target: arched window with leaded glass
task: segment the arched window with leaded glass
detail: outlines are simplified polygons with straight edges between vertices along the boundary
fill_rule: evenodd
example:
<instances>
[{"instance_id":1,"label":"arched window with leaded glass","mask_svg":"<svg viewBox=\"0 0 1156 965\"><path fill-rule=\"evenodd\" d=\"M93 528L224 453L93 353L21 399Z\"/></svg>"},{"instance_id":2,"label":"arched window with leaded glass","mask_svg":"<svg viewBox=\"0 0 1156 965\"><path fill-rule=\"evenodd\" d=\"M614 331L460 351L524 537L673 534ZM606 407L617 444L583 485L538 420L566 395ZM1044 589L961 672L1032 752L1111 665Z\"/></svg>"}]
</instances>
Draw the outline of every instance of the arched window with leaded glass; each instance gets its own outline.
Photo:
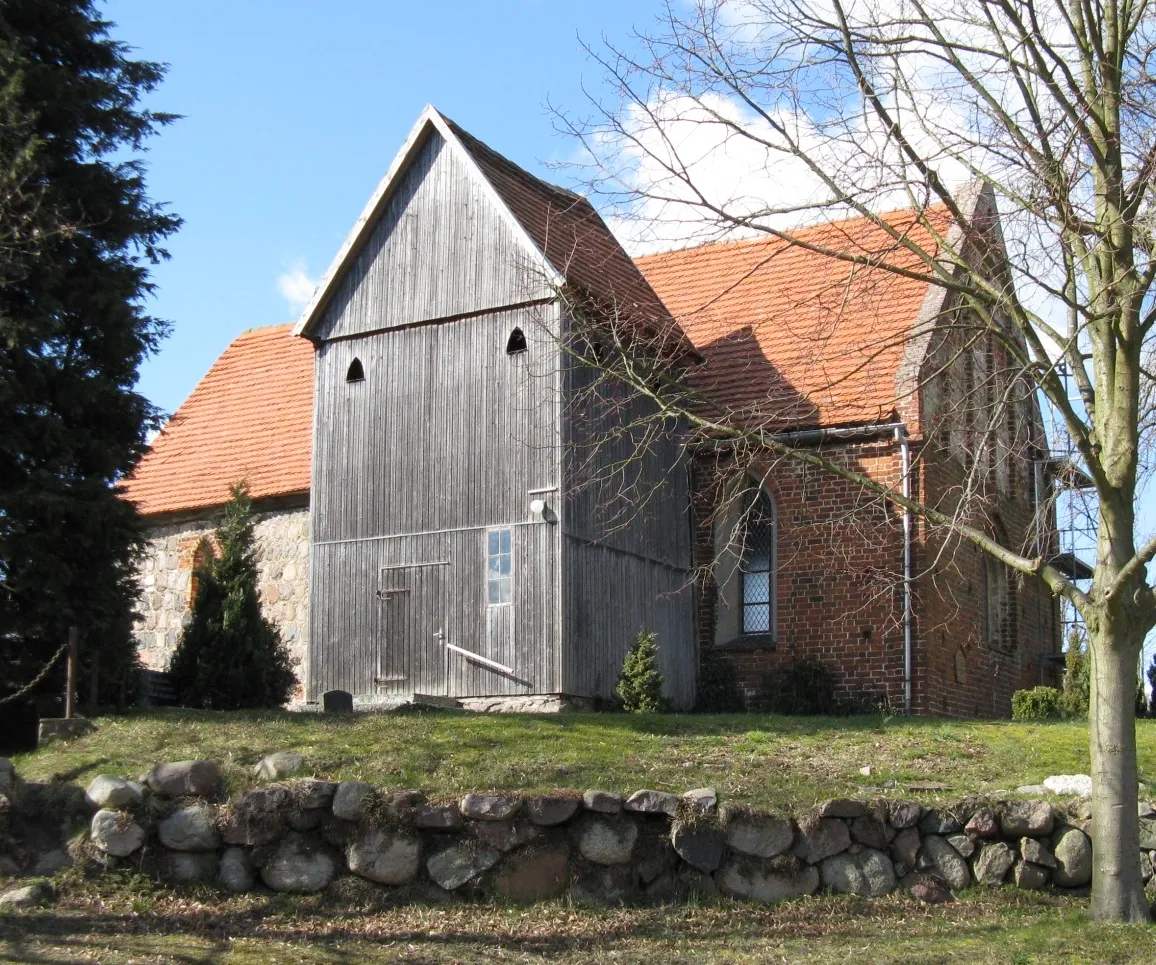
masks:
<instances>
[{"instance_id":1,"label":"arched window with leaded glass","mask_svg":"<svg viewBox=\"0 0 1156 965\"><path fill-rule=\"evenodd\" d=\"M742 550L740 569L741 632L745 635L773 635L775 628L776 517L773 505L768 495L760 489L755 495L744 516Z\"/></svg>"}]
</instances>

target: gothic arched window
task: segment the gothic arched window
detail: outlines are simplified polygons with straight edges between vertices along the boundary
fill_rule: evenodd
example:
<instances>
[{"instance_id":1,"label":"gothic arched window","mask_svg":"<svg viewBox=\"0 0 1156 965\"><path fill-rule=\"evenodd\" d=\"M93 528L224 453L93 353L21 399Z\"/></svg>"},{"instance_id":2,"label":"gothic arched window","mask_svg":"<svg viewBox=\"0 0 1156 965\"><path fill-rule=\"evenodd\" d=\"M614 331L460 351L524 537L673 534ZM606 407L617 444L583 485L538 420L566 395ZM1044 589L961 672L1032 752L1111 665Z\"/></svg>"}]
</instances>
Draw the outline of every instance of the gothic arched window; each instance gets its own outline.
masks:
<instances>
[{"instance_id":1,"label":"gothic arched window","mask_svg":"<svg viewBox=\"0 0 1156 965\"><path fill-rule=\"evenodd\" d=\"M766 493L759 490L747 511L743 523L743 548L740 568L741 633L746 634L773 634L775 623L775 552L776 548L774 507Z\"/></svg>"}]
</instances>

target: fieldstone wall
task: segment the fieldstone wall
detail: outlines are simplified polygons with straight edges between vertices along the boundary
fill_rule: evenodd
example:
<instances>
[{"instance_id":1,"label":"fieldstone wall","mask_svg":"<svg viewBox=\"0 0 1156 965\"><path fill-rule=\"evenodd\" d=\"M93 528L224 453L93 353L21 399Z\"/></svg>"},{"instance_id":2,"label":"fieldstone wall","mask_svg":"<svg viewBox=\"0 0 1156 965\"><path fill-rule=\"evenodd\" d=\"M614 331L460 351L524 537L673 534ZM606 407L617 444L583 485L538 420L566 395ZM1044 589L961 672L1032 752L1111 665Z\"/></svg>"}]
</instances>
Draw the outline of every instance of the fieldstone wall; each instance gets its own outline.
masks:
<instances>
[{"instance_id":1,"label":"fieldstone wall","mask_svg":"<svg viewBox=\"0 0 1156 965\"><path fill-rule=\"evenodd\" d=\"M181 631L190 616L196 551L202 538L213 535L216 523L215 516L183 522L157 525L152 529L139 575L141 589L139 615L135 632L143 665L154 670L166 670ZM309 509L302 508L257 514L255 531L260 593L263 612L279 629L290 650L299 683L299 696L303 698L307 661L309 617Z\"/></svg>"},{"instance_id":2,"label":"fieldstone wall","mask_svg":"<svg viewBox=\"0 0 1156 965\"><path fill-rule=\"evenodd\" d=\"M300 754L283 752L264 759L253 772L263 783L227 799L221 795L217 764L206 760L158 764L138 783L108 774L95 778L85 791L70 785L23 785L11 771L0 811L0 875L36 874L82 860L91 871L125 866L175 884L213 884L227 891L317 892L349 875L386 888L406 887L417 900L443 901L456 897L495 897L528 902L566 896L585 904L681 900L720 893L766 903L823 891L880 897L901 887L925 902L952 901L956 892L970 886L1084 889L1092 877L1092 850L1086 801L1061 810L1044 801L970 801L935 809L896 799L830 801L805 815L772 814L720 803L710 787L677 794L645 788L627 797L598 789L535 795L485 791L432 800L419 790L378 788L358 781L288 779L306 767ZM53 812L83 819L88 830L66 846L42 827L45 788L57 796ZM1156 812L1144 806L1139 861L1145 881L1153 878Z\"/></svg>"}]
</instances>

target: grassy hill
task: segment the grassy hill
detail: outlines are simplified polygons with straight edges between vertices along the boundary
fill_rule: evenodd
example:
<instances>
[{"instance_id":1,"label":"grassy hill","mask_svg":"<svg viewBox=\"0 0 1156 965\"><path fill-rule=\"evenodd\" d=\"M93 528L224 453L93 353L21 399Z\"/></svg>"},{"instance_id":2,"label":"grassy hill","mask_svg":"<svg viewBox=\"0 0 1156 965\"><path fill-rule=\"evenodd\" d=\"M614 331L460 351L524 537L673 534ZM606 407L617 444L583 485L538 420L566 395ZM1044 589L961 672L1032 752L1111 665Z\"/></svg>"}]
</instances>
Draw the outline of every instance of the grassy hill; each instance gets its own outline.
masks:
<instances>
[{"instance_id":1,"label":"grassy hill","mask_svg":"<svg viewBox=\"0 0 1156 965\"><path fill-rule=\"evenodd\" d=\"M755 963L778 961L816 965L983 965L1110 962L1131 965L1156 961L1156 929L1088 922L1085 898L1055 893L972 888L951 905L925 906L901 892L876 900L824 895L768 908L721 898L690 906L587 908L557 901L520 909L489 901L432 906L351 880L331 893L309 896L257 893L229 897L208 888L170 888L128 870L92 879L70 872L58 879L58 898L50 908L0 919L0 960L29 963L97 961L120 965L144 961L230 965L296 961L307 965L402 962L443 965L504 960L531 963ZM482 787L536 790L599 787L627 793L642 786L678 790L714 784L725 800L801 810L832 796L892 794L931 802L1037 783L1051 773L1088 772L1087 727L1082 723L1026 724L870 717L847 719L654 715L477 716L437 711L341 718L275 713L150 712L98 719L96 733L15 758L18 770L29 779L59 778L84 783L97 773L142 774L154 761L206 757L219 760L233 789L249 784L252 764L273 750L299 750L319 777L364 779L387 787L419 787L436 796ZM1156 799L1156 720L1137 724L1144 790Z\"/></svg>"},{"instance_id":2,"label":"grassy hill","mask_svg":"<svg viewBox=\"0 0 1156 965\"><path fill-rule=\"evenodd\" d=\"M227 781L235 788L248 784L251 766L264 755L277 749L302 751L315 775L329 778L364 780L387 787L417 787L436 795L483 787L537 791L560 787L599 787L624 793L642 787L677 790L713 784L724 799L769 807L805 808L829 796L900 794L924 800L1003 791L1038 782L1050 774L1089 772L1087 726L1080 722L1035 724L871 717L849 718L788 718L763 715L480 715L435 711L342 717L276 712L223 713L159 710L96 719L97 732L72 742L54 744L15 759L19 772L30 779L62 778L82 783L99 773L139 775L156 761L206 757L222 762ZM1138 722L1140 773L1148 791L1156 798L1156 720Z\"/></svg>"}]
</instances>

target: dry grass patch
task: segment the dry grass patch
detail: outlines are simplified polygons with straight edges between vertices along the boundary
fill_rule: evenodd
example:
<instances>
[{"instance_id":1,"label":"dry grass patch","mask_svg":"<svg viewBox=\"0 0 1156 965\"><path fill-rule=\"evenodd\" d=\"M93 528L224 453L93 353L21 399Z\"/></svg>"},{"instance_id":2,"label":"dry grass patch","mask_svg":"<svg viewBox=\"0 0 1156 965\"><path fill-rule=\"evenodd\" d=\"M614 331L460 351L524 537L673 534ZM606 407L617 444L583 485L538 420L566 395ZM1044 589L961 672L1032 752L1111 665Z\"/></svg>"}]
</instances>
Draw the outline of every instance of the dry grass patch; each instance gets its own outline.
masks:
<instances>
[{"instance_id":1,"label":"dry grass patch","mask_svg":"<svg viewBox=\"0 0 1156 965\"><path fill-rule=\"evenodd\" d=\"M1148 963L1156 960L1156 930L1090 923L1077 900L1053 895L974 891L954 905L927 907L899 894L882 900L818 897L767 908L723 900L690 907L586 909L559 902L523 908L491 903L457 903L435 907L411 903L404 892L364 889L322 896L251 895L220 899L208 892L164 890L140 879L66 882L56 909L6 919L0 929L0 957L18 963L99 961L113 965L141 962L219 963L223 965L264 965L269 962L332 963L475 963L501 961L571 965L590 962L737 963L788 962L821 965L908 963L923 965L1032 965L1036 963Z\"/></svg>"}]
</instances>

